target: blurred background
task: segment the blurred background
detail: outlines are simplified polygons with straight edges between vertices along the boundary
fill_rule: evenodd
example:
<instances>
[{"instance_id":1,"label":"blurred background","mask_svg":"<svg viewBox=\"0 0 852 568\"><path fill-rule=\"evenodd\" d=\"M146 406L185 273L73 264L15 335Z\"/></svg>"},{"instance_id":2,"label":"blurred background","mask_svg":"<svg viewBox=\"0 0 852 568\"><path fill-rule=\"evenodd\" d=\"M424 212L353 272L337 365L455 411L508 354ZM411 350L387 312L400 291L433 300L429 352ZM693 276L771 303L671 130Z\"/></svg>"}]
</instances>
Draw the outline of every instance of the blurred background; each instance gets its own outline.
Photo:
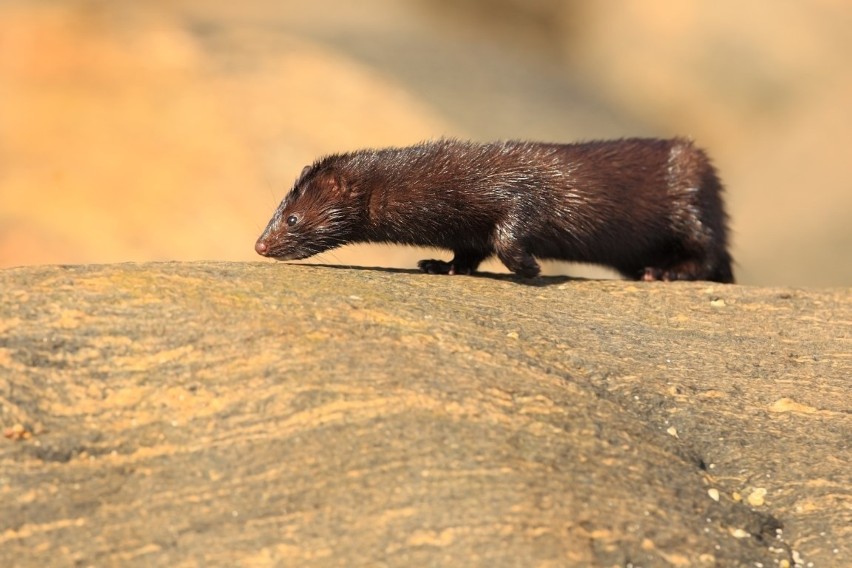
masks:
<instances>
[{"instance_id":1,"label":"blurred background","mask_svg":"<svg viewBox=\"0 0 852 568\"><path fill-rule=\"evenodd\" d=\"M402 145L445 135L486 141L507 138L565 141L631 136L690 136L711 154L726 185L738 281L754 285L850 286L852 277L852 8L846 0L674 2L667 0L360 0L283 1L279 0L0 0L0 266L156 260L258 260L252 244L303 166L323 154L371 146ZM322 262L409 267L429 253L401 247L355 246L324 254ZM548 273L592 274L561 264L548 264Z\"/></svg>"}]
</instances>

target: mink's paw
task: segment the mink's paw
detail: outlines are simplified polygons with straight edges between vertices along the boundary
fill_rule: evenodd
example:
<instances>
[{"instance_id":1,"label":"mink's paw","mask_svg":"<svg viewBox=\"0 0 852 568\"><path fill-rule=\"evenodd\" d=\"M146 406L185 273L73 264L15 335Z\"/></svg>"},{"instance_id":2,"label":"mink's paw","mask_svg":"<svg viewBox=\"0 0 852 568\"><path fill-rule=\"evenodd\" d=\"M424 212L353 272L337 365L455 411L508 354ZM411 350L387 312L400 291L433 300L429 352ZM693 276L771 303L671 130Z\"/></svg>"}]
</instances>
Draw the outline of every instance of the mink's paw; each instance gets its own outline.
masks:
<instances>
[{"instance_id":1,"label":"mink's paw","mask_svg":"<svg viewBox=\"0 0 852 568\"><path fill-rule=\"evenodd\" d=\"M692 270L663 269L650 267L646 267L640 279L643 281L681 281L685 280L689 281L700 280L701 276Z\"/></svg>"},{"instance_id":2,"label":"mink's paw","mask_svg":"<svg viewBox=\"0 0 852 568\"><path fill-rule=\"evenodd\" d=\"M418 267L422 272L430 274L449 274L453 266L449 263L444 261L432 259L426 259L418 262Z\"/></svg>"},{"instance_id":3,"label":"mink's paw","mask_svg":"<svg viewBox=\"0 0 852 568\"><path fill-rule=\"evenodd\" d=\"M646 281L658 281L663 279L663 270L658 268L646 267L639 280Z\"/></svg>"},{"instance_id":4,"label":"mink's paw","mask_svg":"<svg viewBox=\"0 0 852 568\"><path fill-rule=\"evenodd\" d=\"M525 255L512 262L506 262L504 259L504 263L512 272L521 277L530 279L538 276L541 270L539 265L531 255Z\"/></svg>"},{"instance_id":5,"label":"mink's paw","mask_svg":"<svg viewBox=\"0 0 852 568\"><path fill-rule=\"evenodd\" d=\"M473 271L469 268L456 267L455 263L431 259L418 261L418 266L421 271L430 274L444 274L451 275L462 274L469 275Z\"/></svg>"}]
</instances>

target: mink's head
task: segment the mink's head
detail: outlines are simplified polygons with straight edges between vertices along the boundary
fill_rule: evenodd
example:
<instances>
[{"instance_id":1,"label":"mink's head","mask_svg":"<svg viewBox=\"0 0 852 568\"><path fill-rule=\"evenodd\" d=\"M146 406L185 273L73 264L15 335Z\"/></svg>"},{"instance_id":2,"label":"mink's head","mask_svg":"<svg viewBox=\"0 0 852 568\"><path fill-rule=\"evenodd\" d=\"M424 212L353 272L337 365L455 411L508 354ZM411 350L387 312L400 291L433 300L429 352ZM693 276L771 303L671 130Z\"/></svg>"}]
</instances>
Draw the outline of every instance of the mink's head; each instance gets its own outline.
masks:
<instances>
[{"instance_id":1,"label":"mink's head","mask_svg":"<svg viewBox=\"0 0 852 568\"><path fill-rule=\"evenodd\" d=\"M342 171L335 164L335 156L318 161L313 166L306 166L291 190L280 204L256 244L255 249L260 255L281 260L303 259L350 242L361 217L357 192L346 179Z\"/></svg>"}]
</instances>

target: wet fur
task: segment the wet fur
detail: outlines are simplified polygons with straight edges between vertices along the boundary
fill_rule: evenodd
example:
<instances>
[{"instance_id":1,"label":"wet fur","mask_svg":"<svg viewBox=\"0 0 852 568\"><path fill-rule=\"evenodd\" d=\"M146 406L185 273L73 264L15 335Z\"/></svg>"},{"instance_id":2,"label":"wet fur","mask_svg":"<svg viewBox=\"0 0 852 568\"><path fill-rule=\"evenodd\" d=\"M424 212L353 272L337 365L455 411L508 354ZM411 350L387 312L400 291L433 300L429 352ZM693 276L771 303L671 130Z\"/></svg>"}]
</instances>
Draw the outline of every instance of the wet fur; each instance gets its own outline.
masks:
<instances>
[{"instance_id":1,"label":"wet fur","mask_svg":"<svg viewBox=\"0 0 852 568\"><path fill-rule=\"evenodd\" d=\"M381 242L449 249L456 255L450 262L428 260L419 262L424 271L438 273L472 273L484 259L495 254L511 271L530 278L540 272L535 257L608 265L628 278L652 280L707 280L734 282L727 245L727 220L722 201L722 186L706 154L686 139L632 139L571 144L551 144L513 141L483 144L444 139L402 148L363 150L324 157L305 169L275 213L255 246L261 255L282 259L301 259L350 242ZM286 221L291 215L297 220L291 227Z\"/></svg>"}]
</instances>

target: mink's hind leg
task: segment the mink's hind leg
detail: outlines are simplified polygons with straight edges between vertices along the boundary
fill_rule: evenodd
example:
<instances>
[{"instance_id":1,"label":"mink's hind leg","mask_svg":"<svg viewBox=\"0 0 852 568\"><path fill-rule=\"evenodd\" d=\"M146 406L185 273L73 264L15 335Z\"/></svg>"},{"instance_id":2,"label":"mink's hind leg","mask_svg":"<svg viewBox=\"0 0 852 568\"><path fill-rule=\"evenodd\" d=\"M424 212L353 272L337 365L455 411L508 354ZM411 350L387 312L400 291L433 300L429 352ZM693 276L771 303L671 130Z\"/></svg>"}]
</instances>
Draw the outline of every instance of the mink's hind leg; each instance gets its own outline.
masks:
<instances>
[{"instance_id":1,"label":"mink's hind leg","mask_svg":"<svg viewBox=\"0 0 852 568\"><path fill-rule=\"evenodd\" d=\"M645 267L639 279L645 281L677 281L681 280L686 281L703 280L707 279L705 267L702 262L694 259L683 261L662 268L657 266Z\"/></svg>"},{"instance_id":2,"label":"mink's hind leg","mask_svg":"<svg viewBox=\"0 0 852 568\"><path fill-rule=\"evenodd\" d=\"M451 275L460 274L471 274L475 272L481 262L489 255L478 251L454 251L454 258L448 262L439 260L431 259L422 260L417 263L421 271L431 274L447 274Z\"/></svg>"},{"instance_id":3,"label":"mink's hind leg","mask_svg":"<svg viewBox=\"0 0 852 568\"><path fill-rule=\"evenodd\" d=\"M696 280L700 280L700 277L691 272L679 271L676 269L665 269L653 267L646 267L639 279L643 281L659 281Z\"/></svg>"},{"instance_id":4,"label":"mink's hind leg","mask_svg":"<svg viewBox=\"0 0 852 568\"><path fill-rule=\"evenodd\" d=\"M687 260L665 268L653 267L645 267L639 279L645 281L671 281L684 280L688 281L703 280L714 281L724 283L733 283L733 277L729 261L720 263L715 266L708 266L706 262L695 260Z\"/></svg>"},{"instance_id":5,"label":"mink's hind leg","mask_svg":"<svg viewBox=\"0 0 852 568\"><path fill-rule=\"evenodd\" d=\"M681 242L650 254L643 255L646 264L617 267L619 271L627 277L644 281L713 281L723 283L734 283L731 265L731 258L723 244L711 240L707 243L696 241Z\"/></svg>"}]
</instances>

